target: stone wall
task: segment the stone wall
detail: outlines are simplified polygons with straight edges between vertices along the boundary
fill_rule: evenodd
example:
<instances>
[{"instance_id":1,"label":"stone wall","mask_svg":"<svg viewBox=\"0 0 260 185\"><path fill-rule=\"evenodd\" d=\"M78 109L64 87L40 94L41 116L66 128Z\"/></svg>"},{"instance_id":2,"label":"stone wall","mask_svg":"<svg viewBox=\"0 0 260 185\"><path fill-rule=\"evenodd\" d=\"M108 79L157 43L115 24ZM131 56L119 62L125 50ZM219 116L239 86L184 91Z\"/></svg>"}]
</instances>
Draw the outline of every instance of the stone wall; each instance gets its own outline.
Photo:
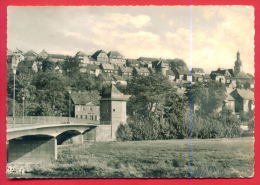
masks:
<instances>
[{"instance_id":1,"label":"stone wall","mask_svg":"<svg viewBox=\"0 0 260 185\"><path fill-rule=\"evenodd\" d=\"M96 129L96 141L109 141L116 140L112 138L111 125L99 125Z\"/></svg>"}]
</instances>

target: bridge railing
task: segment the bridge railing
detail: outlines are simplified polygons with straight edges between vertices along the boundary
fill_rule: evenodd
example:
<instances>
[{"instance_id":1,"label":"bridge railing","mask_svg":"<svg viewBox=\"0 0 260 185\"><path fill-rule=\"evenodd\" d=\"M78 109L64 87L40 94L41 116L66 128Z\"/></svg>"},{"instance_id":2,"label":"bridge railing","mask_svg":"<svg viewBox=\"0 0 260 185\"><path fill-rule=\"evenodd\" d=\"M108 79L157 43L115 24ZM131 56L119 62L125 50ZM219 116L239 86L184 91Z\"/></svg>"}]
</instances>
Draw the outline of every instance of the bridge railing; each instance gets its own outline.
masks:
<instances>
[{"instance_id":1,"label":"bridge railing","mask_svg":"<svg viewBox=\"0 0 260 185\"><path fill-rule=\"evenodd\" d=\"M71 123L90 124L97 124L100 122L98 121L91 120L78 118L69 117L71 118L65 117L46 116L27 116L23 117L15 117L15 127L20 127L25 125L42 124L55 124L59 123L64 124L69 122ZM13 117L8 117L6 118L8 127L12 127L13 125Z\"/></svg>"}]
</instances>

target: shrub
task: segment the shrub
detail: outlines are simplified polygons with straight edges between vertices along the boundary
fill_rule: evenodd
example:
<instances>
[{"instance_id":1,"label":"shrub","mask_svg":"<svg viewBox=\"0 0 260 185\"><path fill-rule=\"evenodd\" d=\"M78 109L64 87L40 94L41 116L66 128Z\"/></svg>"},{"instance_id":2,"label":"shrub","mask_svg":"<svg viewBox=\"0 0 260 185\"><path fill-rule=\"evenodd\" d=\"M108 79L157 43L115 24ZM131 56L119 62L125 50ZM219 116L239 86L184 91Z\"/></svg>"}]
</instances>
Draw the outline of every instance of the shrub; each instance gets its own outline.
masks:
<instances>
[{"instance_id":1,"label":"shrub","mask_svg":"<svg viewBox=\"0 0 260 185\"><path fill-rule=\"evenodd\" d=\"M117 140L124 141L132 140L133 136L132 130L131 129L128 124L120 124L117 130L116 136L117 138Z\"/></svg>"}]
</instances>

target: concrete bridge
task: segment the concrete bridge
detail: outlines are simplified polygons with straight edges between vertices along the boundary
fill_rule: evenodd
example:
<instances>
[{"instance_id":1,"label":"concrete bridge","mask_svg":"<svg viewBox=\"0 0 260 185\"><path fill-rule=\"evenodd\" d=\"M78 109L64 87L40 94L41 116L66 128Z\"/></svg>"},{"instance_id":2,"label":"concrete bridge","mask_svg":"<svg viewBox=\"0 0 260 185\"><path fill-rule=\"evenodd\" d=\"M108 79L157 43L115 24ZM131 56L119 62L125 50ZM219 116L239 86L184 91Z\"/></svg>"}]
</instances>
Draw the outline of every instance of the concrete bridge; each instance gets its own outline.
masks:
<instances>
[{"instance_id":1,"label":"concrete bridge","mask_svg":"<svg viewBox=\"0 0 260 185\"><path fill-rule=\"evenodd\" d=\"M43 124L38 122L34 123L17 124L15 128L10 127L7 129L8 155L8 163L17 162L31 162L33 163L43 161L49 161L57 159L57 145L61 145L64 141L71 140L75 144L82 144L84 141L84 135L90 131L94 131L94 136L93 140L99 139L96 136L97 129L96 128L100 126L102 129L102 125L88 123L85 119L85 123L72 123L64 122L64 118L62 118L60 123L47 123ZM82 120L78 122L84 122Z\"/></svg>"}]
</instances>

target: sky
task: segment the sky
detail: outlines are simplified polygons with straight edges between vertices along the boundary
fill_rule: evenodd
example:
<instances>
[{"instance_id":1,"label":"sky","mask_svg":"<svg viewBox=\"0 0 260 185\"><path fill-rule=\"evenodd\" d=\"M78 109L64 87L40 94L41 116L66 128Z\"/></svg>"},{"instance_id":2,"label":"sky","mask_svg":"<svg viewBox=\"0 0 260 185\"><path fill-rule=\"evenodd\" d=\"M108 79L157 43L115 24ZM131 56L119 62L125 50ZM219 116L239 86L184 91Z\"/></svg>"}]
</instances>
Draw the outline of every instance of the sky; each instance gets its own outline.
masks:
<instances>
[{"instance_id":1,"label":"sky","mask_svg":"<svg viewBox=\"0 0 260 185\"><path fill-rule=\"evenodd\" d=\"M254 8L250 6L137 6L84 6L36 7L8 6L7 34L7 48L13 50L16 48L26 51L32 49L38 53L44 49L49 53L75 55L77 51L82 51L88 54L92 54L97 50L102 49L108 52L112 50L117 50L127 58L151 57L166 58L179 58L184 60L189 67L202 67L207 72L221 68L233 68L236 57L236 52L239 50L242 62L242 70L247 73L254 73Z\"/></svg>"}]
</instances>

